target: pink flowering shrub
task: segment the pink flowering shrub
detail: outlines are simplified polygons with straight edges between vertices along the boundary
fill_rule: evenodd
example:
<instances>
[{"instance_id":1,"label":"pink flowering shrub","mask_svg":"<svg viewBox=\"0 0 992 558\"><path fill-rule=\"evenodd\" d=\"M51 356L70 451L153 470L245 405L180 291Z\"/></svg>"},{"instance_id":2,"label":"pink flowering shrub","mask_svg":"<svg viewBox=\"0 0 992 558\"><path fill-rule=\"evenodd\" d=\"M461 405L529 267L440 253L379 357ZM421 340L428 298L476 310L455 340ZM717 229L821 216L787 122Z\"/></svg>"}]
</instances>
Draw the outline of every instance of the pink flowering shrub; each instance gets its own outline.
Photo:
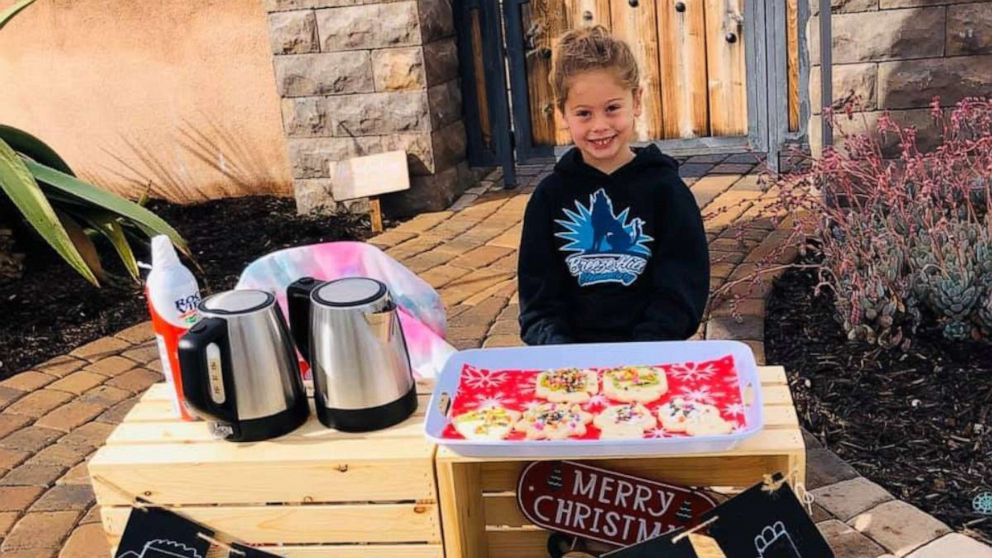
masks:
<instances>
[{"instance_id":1,"label":"pink flowering shrub","mask_svg":"<svg viewBox=\"0 0 992 558\"><path fill-rule=\"evenodd\" d=\"M939 327L947 339L992 339L992 115L992 103L989 99L969 98L961 101L952 109L942 109L935 98L930 112L942 134L940 145L925 154L917 149L916 130L899 125L885 114L868 133L847 133L844 127L851 122L853 107L831 117L840 138L836 149L826 148L821 158L810 161L807 169L779 178L774 185L778 188L777 212L796 216L792 240L819 253L819 287L831 290L837 315L850 340L862 340L885 348L908 347L911 337L922 325ZM891 134L898 139L899 152L897 158L883 158L882 141Z\"/></svg>"}]
</instances>

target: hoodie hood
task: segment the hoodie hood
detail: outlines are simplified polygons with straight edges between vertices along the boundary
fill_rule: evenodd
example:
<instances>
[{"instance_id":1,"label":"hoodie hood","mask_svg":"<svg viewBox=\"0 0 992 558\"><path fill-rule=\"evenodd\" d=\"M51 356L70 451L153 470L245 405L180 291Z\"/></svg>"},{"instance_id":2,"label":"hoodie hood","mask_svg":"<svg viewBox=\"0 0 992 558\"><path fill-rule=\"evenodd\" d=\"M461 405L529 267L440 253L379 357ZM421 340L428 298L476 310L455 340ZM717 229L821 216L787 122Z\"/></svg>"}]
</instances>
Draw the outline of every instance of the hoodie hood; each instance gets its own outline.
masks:
<instances>
[{"instance_id":1,"label":"hoodie hood","mask_svg":"<svg viewBox=\"0 0 992 558\"><path fill-rule=\"evenodd\" d=\"M644 147L636 147L632 148L635 154L634 159L618 169L611 175L607 175L601 171L587 164L583 159L581 151L577 148L570 149L555 165L555 171L567 175L586 176L592 178L601 178L605 176L617 176L651 167L671 169L677 173L679 165L674 158L661 152L656 145L652 144Z\"/></svg>"}]
</instances>

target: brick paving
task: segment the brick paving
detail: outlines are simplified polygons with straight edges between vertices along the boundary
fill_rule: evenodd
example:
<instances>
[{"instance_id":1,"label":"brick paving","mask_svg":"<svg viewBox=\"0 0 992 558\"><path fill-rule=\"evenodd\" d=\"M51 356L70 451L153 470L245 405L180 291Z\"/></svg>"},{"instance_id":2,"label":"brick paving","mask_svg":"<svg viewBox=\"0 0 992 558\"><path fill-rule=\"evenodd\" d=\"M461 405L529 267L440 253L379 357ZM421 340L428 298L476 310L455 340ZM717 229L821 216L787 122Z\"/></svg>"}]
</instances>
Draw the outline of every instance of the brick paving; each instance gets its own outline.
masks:
<instances>
[{"instance_id":1,"label":"brick paving","mask_svg":"<svg viewBox=\"0 0 992 558\"><path fill-rule=\"evenodd\" d=\"M0 556L7 558L73 558L109 556L110 549L99 522L99 513L86 471L86 462L151 384L163 380L149 323L144 323L76 349L0 383ZM512 191L502 190L499 172L492 174L458 200L449 210L420 215L370 240L437 288L448 309L449 341L458 348L520 346L515 271L523 210L536 183L551 170L549 165L519 167L521 186ZM991 548L963 534L950 532L947 526L867 480L808 435L808 487L815 498L813 518L840 558L907 556L914 558L945 556L992 557ZM773 197L758 185L756 159L752 154L697 156L684 162L681 172L706 217L705 228L710 245L713 289L744 277L779 246L786 234L758 213ZM753 289L744 284L733 290L743 297L736 306L737 318L727 302L712 304L696 339L737 339L751 346L759 362L764 362L764 329L766 282ZM784 254L781 263L788 263L795 253Z\"/></svg>"}]
</instances>

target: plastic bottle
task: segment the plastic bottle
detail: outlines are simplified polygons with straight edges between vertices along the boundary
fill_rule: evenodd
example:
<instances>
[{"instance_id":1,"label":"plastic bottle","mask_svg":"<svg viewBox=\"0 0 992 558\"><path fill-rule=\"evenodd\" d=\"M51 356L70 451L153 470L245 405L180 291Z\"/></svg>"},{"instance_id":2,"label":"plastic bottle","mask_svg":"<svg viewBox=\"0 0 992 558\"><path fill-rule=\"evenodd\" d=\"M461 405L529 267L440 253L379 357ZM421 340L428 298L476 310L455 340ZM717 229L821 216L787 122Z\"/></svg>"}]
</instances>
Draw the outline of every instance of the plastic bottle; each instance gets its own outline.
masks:
<instances>
[{"instance_id":1,"label":"plastic bottle","mask_svg":"<svg viewBox=\"0 0 992 558\"><path fill-rule=\"evenodd\" d=\"M168 236L159 235L152 238L152 267L147 279L145 292L148 303L164 376L170 387L175 416L186 421L197 420L184 403L181 375L178 362L178 342L188 329L199 320L197 306L200 301L200 292L196 278L180 261Z\"/></svg>"}]
</instances>

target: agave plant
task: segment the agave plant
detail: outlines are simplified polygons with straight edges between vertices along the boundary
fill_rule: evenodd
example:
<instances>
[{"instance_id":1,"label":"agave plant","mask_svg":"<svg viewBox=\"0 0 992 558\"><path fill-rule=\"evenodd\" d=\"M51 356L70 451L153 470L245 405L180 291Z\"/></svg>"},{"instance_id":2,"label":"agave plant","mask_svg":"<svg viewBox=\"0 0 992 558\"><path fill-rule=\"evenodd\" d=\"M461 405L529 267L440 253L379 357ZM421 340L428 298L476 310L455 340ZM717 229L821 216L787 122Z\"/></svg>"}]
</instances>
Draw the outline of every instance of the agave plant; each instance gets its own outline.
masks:
<instances>
[{"instance_id":1,"label":"agave plant","mask_svg":"<svg viewBox=\"0 0 992 558\"><path fill-rule=\"evenodd\" d=\"M0 125L0 188L26 220L53 249L82 276L96 286L107 277L92 238L103 236L116 251L132 278L138 279L138 267L129 239L139 239L161 234L167 235L178 249L190 257L190 252L183 238L166 222L144 207L78 179L67 163L51 148L39 139L17 128ZM0 13L0 30L12 18L36 0L22 0Z\"/></svg>"}]
</instances>

